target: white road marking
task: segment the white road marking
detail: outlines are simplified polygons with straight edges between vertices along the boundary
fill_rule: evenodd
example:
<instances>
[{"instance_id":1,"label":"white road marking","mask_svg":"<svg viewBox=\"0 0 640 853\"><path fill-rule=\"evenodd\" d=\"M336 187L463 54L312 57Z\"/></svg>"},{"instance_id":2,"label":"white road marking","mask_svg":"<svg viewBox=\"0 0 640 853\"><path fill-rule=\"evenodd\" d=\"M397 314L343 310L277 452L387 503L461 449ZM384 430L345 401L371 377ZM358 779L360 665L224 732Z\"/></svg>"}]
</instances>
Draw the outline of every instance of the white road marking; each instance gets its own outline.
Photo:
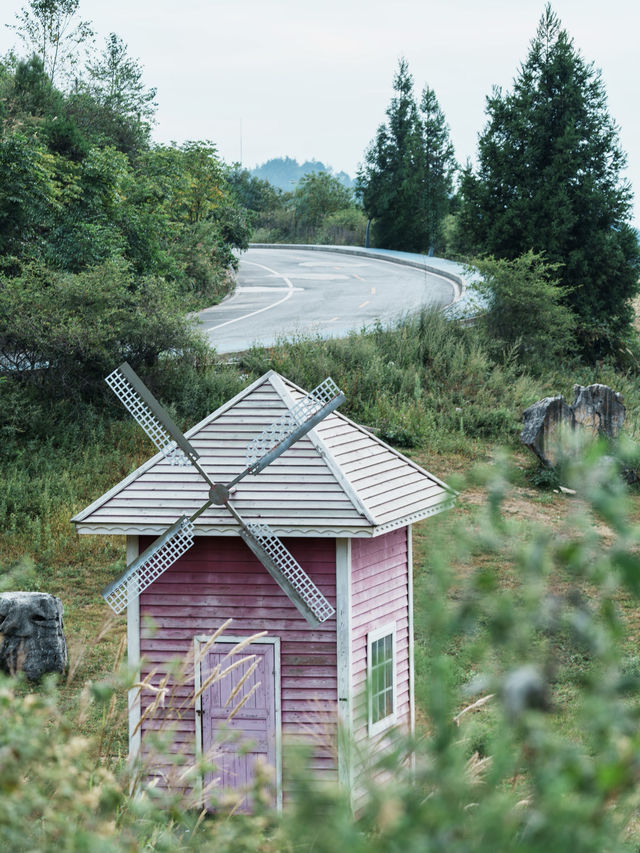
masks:
<instances>
[{"instance_id":1,"label":"white road marking","mask_svg":"<svg viewBox=\"0 0 640 853\"><path fill-rule=\"evenodd\" d=\"M320 281L348 280L349 276L337 273L300 273L296 272L290 274L292 278L305 280Z\"/></svg>"},{"instance_id":2,"label":"white road marking","mask_svg":"<svg viewBox=\"0 0 640 853\"><path fill-rule=\"evenodd\" d=\"M240 263L247 264L259 267L278 277L283 279L287 286L287 291L285 296L281 299L263 308L251 312L244 315L209 328L206 333L208 333L228 325L245 319L271 309L281 304L289 299L293 295L294 291L299 289L294 287L291 282L287 277L264 265L249 261L241 260ZM280 287L278 290L281 291Z\"/></svg>"},{"instance_id":3,"label":"white road marking","mask_svg":"<svg viewBox=\"0 0 640 853\"><path fill-rule=\"evenodd\" d=\"M347 267L351 268L354 267L367 267L371 265L368 263L356 263L344 262L338 265L334 262L312 261L301 261L298 266L313 267L331 267L337 269L341 269Z\"/></svg>"},{"instance_id":4,"label":"white road marking","mask_svg":"<svg viewBox=\"0 0 640 853\"><path fill-rule=\"evenodd\" d=\"M239 287L236 287L234 293L271 293L288 291L292 288L287 287L265 286L243 286ZM293 287L293 291L302 292L304 288Z\"/></svg>"}]
</instances>

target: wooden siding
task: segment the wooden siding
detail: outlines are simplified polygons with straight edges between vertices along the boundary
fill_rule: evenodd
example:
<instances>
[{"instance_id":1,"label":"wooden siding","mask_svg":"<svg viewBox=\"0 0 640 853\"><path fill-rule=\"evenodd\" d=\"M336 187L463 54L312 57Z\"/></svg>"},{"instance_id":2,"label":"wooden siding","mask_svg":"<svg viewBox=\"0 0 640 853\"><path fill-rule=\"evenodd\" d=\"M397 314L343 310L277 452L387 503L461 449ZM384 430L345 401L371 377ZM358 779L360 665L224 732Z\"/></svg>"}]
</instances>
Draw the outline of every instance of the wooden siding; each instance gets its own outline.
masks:
<instances>
[{"instance_id":1,"label":"wooden siding","mask_svg":"<svg viewBox=\"0 0 640 853\"><path fill-rule=\"evenodd\" d=\"M352 676L353 681L355 736L356 740L361 741L368 738L366 690L367 666L367 633L395 621L396 655L396 724L409 729L411 718L410 699L409 604L407 529L403 527L371 540L354 539L351 544L352 564Z\"/></svg>"},{"instance_id":2,"label":"wooden siding","mask_svg":"<svg viewBox=\"0 0 640 853\"><path fill-rule=\"evenodd\" d=\"M233 494L234 507L245 519L269 524L279 535L310 536L372 536L431 514L450 504L453 495L443 483L354 423L335 411L258 475L244 477ZM182 515L191 516L208 498L208 486L192 467L173 466L159 454L74 518L78 532L101 533L160 534ZM250 440L292 407L304 392L271 371L188 432L187 436L200 455L200 463L215 482L228 482L246 467L245 450ZM197 532L209 535L227 535L237 528L227 509L212 505L195 522Z\"/></svg>"},{"instance_id":3,"label":"wooden siding","mask_svg":"<svg viewBox=\"0 0 640 853\"><path fill-rule=\"evenodd\" d=\"M191 659L194 636L209 636L230 617L233 621L224 632L236 636L248 636L260 631L281 639L282 732L284 742L301 737L312 740L317 746L312 757L312 767L335 778L335 729L337 694L335 617L317 628L312 629L243 542L238 537L204 538L196 539L192 549L142 593L140 600L142 677L154 671L152 683L158 685L163 675L174 665ZM151 720L145 720L142 727L142 752L149 754L149 734L167 724L172 730L168 751L180 754L189 765L195 757L195 713L188 701L193 691L193 667L187 666L187 684L171 687L170 698ZM331 603L335 604L335 541L325 539L286 539L285 544ZM141 703L143 716L153 698L151 693L143 693ZM140 537L140 550L146 548L150 541ZM284 766L284 787L286 791L288 780ZM176 708L182 705L186 706L177 716Z\"/></svg>"}]
</instances>

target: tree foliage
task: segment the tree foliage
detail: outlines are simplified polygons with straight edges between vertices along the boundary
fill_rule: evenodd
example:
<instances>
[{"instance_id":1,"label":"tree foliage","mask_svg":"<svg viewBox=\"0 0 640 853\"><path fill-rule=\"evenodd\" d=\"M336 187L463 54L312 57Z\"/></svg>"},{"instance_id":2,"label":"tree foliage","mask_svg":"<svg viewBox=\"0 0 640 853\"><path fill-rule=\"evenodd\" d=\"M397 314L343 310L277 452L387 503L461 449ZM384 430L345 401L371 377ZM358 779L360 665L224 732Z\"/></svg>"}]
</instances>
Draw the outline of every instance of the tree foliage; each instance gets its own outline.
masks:
<instances>
[{"instance_id":1,"label":"tree foliage","mask_svg":"<svg viewBox=\"0 0 640 853\"><path fill-rule=\"evenodd\" d=\"M463 202L459 230L468 251L489 253L498 257L513 259L527 251L543 252L549 262L562 264L558 271L567 302L580 317L586 348L604 350L609 339L627 330L631 316L629 300L636 292L640 259L636 238L628 223L631 197L630 188L619 176L626 159L618 144L617 128L607 110L606 94L600 73L582 58L550 6L546 7L526 60L514 81L513 92L504 93L497 88L487 100L488 123L479 141L479 164L476 174L468 167L462 181Z\"/></svg>"},{"instance_id":2,"label":"tree foliage","mask_svg":"<svg viewBox=\"0 0 640 853\"><path fill-rule=\"evenodd\" d=\"M482 277L474 283L483 303L476 323L488 349L495 356L516 354L519 363L535 371L547 368L566 356L575 342L574 335L577 319L574 313L562 300L567 297L566 290L557 282L558 265L547 264L541 256L530 251L513 260L486 258L475 261L474 268Z\"/></svg>"},{"instance_id":3,"label":"tree foliage","mask_svg":"<svg viewBox=\"0 0 640 853\"><path fill-rule=\"evenodd\" d=\"M296 188L294 202L297 225L299 229L307 234L314 233L326 217L341 210L348 209L353 203L353 194L337 178L326 172L312 172L303 176Z\"/></svg>"},{"instance_id":4,"label":"tree foliage","mask_svg":"<svg viewBox=\"0 0 640 853\"><path fill-rule=\"evenodd\" d=\"M33 413L30 428L47 417L42 412L57 401L73 408L96 395L104 374L125 358L150 366L165 351L178 351L187 358L200 350L196 338L189 334L185 312L219 301L229 288L228 270L238 262L233 250L246 247L250 225L245 210L234 198L214 145L207 142L188 142L181 146L150 146L147 132L153 109L152 91L143 88L139 64L127 57L125 43L112 34L104 61L92 66L92 79L64 92L53 84L40 56L0 63L0 297L0 390L13 409ZM16 420L6 405L0 414L0 431Z\"/></svg>"},{"instance_id":5,"label":"tree foliage","mask_svg":"<svg viewBox=\"0 0 640 853\"><path fill-rule=\"evenodd\" d=\"M190 328L173 291L167 283L151 279L137 281L124 262L115 258L77 274L54 272L39 264L27 264L18 275L0 277L0 362L16 369L16 380L24 386L36 387L40 394L70 397L88 393L92 395L103 386L103 378L118 363L126 359L132 364L149 367L154 364L161 353L171 349L198 347L197 338Z\"/></svg>"},{"instance_id":6,"label":"tree foliage","mask_svg":"<svg viewBox=\"0 0 640 853\"><path fill-rule=\"evenodd\" d=\"M9 27L15 30L29 51L39 57L52 85L61 72L68 74L77 66L80 60L79 51L80 46L85 46L93 40L93 31L89 22L77 19L79 0L29 0L28 5L21 8L17 15L18 23Z\"/></svg>"},{"instance_id":7,"label":"tree foliage","mask_svg":"<svg viewBox=\"0 0 640 853\"><path fill-rule=\"evenodd\" d=\"M375 138L366 150L365 163L357 176L357 190L367 215L374 220L374 237L377 246L402 250L424 252L435 249L442 244L442 221L448 210L453 188L455 161L446 120L432 89L425 87L418 106L413 93L413 80L405 60L401 58L393 84L395 94L387 110L387 121L379 127Z\"/></svg>"},{"instance_id":8,"label":"tree foliage","mask_svg":"<svg viewBox=\"0 0 640 853\"><path fill-rule=\"evenodd\" d=\"M90 86L98 101L102 103L117 114L151 120L155 112L155 89L146 87L143 82L143 70L139 62L128 55L126 43L113 31L107 38L102 54L89 64Z\"/></svg>"}]
</instances>

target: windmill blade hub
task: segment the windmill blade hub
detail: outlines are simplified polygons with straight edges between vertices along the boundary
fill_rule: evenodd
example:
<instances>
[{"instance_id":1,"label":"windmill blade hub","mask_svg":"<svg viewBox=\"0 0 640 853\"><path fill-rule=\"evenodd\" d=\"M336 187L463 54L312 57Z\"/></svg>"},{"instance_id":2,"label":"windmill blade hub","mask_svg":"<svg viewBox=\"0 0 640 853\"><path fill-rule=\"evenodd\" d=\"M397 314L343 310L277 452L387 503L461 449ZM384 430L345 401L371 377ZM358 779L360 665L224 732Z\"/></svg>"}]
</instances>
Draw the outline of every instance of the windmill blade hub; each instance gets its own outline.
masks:
<instances>
[{"instance_id":1,"label":"windmill blade hub","mask_svg":"<svg viewBox=\"0 0 640 853\"><path fill-rule=\"evenodd\" d=\"M228 503L230 496L230 490L223 483L217 483L209 491L209 500L216 505L221 506L225 505Z\"/></svg>"}]
</instances>

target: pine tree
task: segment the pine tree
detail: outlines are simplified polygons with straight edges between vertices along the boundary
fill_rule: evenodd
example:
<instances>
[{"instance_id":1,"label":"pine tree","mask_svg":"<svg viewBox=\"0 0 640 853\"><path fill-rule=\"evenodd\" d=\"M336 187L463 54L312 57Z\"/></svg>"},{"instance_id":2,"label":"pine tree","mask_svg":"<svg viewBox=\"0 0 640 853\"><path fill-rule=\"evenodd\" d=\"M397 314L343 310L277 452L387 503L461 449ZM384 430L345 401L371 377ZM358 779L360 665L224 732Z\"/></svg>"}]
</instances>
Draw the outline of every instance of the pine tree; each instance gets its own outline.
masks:
<instances>
[{"instance_id":1,"label":"pine tree","mask_svg":"<svg viewBox=\"0 0 640 853\"><path fill-rule=\"evenodd\" d=\"M479 165L476 175L468 166L460 183L463 197L459 232L467 241L466 249L512 260L530 250L544 254L548 262L561 264L559 282L568 289L566 300L579 317L584 348L595 353L606 350L611 341L628 329L631 318L630 298L638 291L639 252L636 237L628 222L632 190L619 176L626 159L619 146L617 127L608 113L606 95L600 72L583 59L552 9L547 4L525 62L521 67L510 94L496 88L487 100L488 123L479 140Z\"/></svg>"},{"instance_id":2,"label":"pine tree","mask_svg":"<svg viewBox=\"0 0 640 853\"><path fill-rule=\"evenodd\" d=\"M377 246L409 251L426 251L438 241L442 218L447 209L452 185L452 175L455 164L447 127L433 90L425 89L419 110L413 94L413 80L405 60L401 58L393 84L395 94L386 112L387 122L380 126L365 155L365 163L358 173L356 188L366 213L374 222L374 238Z\"/></svg>"},{"instance_id":3,"label":"pine tree","mask_svg":"<svg viewBox=\"0 0 640 853\"><path fill-rule=\"evenodd\" d=\"M421 148L420 178L422 191L421 196L421 219L424 225L426 244L430 250L442 245L442 223L450 207L450 201L453 190L453 176L456 167L453 148L444 114L439 105L434 91L428 87L424 88L420 102Z\"/></svg>"}]
</instances>

